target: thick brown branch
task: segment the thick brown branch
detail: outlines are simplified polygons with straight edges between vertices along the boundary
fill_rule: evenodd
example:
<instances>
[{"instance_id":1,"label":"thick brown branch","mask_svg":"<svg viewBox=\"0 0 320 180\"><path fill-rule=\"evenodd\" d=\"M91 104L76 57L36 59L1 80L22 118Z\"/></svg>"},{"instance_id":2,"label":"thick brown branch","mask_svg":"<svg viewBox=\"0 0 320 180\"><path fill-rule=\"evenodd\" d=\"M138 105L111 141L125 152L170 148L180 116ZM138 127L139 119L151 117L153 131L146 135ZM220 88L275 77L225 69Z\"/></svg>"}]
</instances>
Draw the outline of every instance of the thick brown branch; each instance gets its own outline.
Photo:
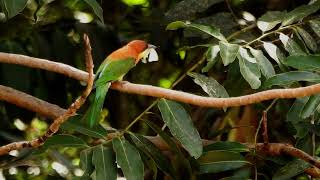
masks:
<instances>
[{"instance_id":1,"label":"thick brown branch","mask_svg":"<svg viewBox=\"0 0 320 180\"><path fill-rule=\"evenodd\" d=\"M14 104L18 106L40 114L46 116L46 117L54 119L62 115L66 110L56 105L47 102L27 94L17 90L13 89L12 88L0 85L0 100L3 100L9 103Z\"/></svg>"},{"instance_id":2,"label":"thick brown branch","mask_svg":"<svg viewBox=\"0 0 320 180\"><path fill-rule=\"evenodd\" d=\"M23 148L32 147L38 147L42 145L47 139L56 133L59 129L62 123L69 119L70 117L75 115L77 110L83 105L90 93L92 89L94 77L93 74L93 63L91 53L91 49L88 37L84 34L85 54L86 64L87 70L89 73L89 77L87 83L87 87L80 97L77 98L66 111L64 110L59 110L57 107L57 111L65 111L64 112L64 113L53 121L53 122L49 127L46 133L43 135L33 140L29 141L16 142L0 147L0 155L3 155L8 153L13 150L18 150ZM60 112L55 113L60 114Z\"/></svg>"},{"instance_id":3,"label":"thick brown branch","mask_svg":"<svg viewBox=\"0 0 320 180\"><path fill-rule=\"evenodd\" d=\"M189 104L206 107L224 107L239 106L257 103L267 100L279 98L294 98L308 96L320 93L320 84L313 85L305 87L296 88L288 89L276 89L259 92L254 94L237 97L225 98L215 98L199 96L188 93L147 85L135 84L127 82L119 81L112 84L111 88L122 92L169 99ZM7 63L24 65L29 67L42 69L63 74L69 77L82 81L87 81L88 75L86 72L82 71L68 65L43 59L35 58L21 55L4 53L0 53L0 62ZM0 97L4 100L7 97Z\"/></svg>"}]
</instances>

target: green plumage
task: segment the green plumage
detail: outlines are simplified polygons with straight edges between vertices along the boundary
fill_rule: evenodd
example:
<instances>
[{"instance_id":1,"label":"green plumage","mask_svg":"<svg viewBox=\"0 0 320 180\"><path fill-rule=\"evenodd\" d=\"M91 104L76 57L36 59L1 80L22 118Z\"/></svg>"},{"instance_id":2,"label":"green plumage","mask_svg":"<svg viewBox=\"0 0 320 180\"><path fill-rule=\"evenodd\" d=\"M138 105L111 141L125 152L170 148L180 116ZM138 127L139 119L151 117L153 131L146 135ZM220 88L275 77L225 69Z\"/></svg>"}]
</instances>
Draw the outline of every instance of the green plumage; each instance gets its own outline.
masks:
<instances>
[{"instance_id":1,"label":"green plumage","mask_svg":"<svg viewBox=\"0 0 320 180\"><path fill-rule=\"evenodd\" d=\"M92 127L98 124L99 116L100 118L100 113L104 103L105 98L112 81L121 80L123 76L129 72L129 70L135 66L135 60L132 58L126 58L128 59L118 60L111 60L107 59L102 63L97 71L94 86L96 89L94 96L95 96L94 100L92 104L87 111L84 117L88 123L89 126Z\"/></svg>"}]
</instances>

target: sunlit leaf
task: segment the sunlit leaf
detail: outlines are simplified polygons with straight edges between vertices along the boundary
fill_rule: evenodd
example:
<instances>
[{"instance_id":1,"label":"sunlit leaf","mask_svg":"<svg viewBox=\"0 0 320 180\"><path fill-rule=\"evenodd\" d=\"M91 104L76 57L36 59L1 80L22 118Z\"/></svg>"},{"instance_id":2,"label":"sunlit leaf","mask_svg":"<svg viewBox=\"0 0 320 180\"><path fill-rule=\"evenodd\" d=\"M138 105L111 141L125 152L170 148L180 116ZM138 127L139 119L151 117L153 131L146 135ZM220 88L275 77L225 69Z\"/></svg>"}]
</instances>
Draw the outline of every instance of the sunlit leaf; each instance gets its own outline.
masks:
<instances>
[{"instance_id":1,"label":"sunlit leaf","mask_svg":"<svg viewBox=\"0 0 320 180\"><path fill-rule=\"evenodd\" d=\"M196 73L188 73L189 76L194 78L194 82L202 87L203 90L211 97L229 97L229 96L227 92L223 86L218 83L215 79L211 77L207 77L203 75Z\"/></svg>"},{"instance_id":2,"label":"sunlit leaf","mask_svg":"<svg viewBox=\"0 0 320 180\"><path fill-rule=\"evenodd\" d=\"M9 19L17 15L18 14L26 7L28 0L0 0L2 11L5 12L7 19Z\"/></svg>"},{"instance_id":3,"label":"sunlit leaf","mask_svg":"<svg viewBox=\"0 0 320 180\"><path fill-rule=\"evenodd\" d=\"M92 149L88 148L89 149L86 149L80 152L80 166L84 172L82 178L83 179L90 179L90 175L91 175L94 169L94 165L92 163L92 157L93 153Z\"/></svg>"},{"instance_id":4,"label":"sunlit leaf","mask_svg":"<svg viewBox=\"0 0 320 180\"><path fill-rule=\"evenodd\" d=\"M84 0L93 10L95 14L100 20L103 24L104 23L103 12L103 10L96 0Z\"/></svg>"},{"instance_id":5,"label":"sunlit leaf","mask_svg":"<svg viewBox=\"0 0 320 180\"><path fill-rule=\"evenodd\" d=\"M183 106L176 102L168 100L161 98L158 103L158 107L161 113L163 120L170 130L171 134L175 137L190 154L190 155L195 157L196 158L200 157L201 154L203 149L202 144L201 138L197 130L194 126L192 121L191 118L188 113L183 107Z\"/></svg>"},{"instance_id":6,"label":"sunlit leaf","mask_svg":"<svg viewBox=\"0 0 320 180\"><path fill-rule=\"evenodd\" d=\"M300 159L295 159L287 164L283 167L278 170L273 176L272 179L275 180L285 180L290 179L295 176L303 172L304 172L304 170L312 166L305 161Z\"/></svg>"},{"instance_id":7,"label":"sunlit leaf","mask_svg":"<svg viewBox=\"0 0 320 180\"><path fill-rule=\"evenodd\" d=\"M218 142L213 143L204 147L204 152L213 151L221 150L237 152L248 152L249 150L247 146L237 142L222 141L218 141Z\"/></svg>"},{"instance_id":8,"label":"sunlit leaf","mask_svg":"<svg viewBox=\"0 0 320 180\"><path fill-rule=\"evenodd\" d=\"M312 82L320 82L320 75L311 72L303 71L291 71L293 72L288 72L279 74L275 74L277 75L271 77L264 82L263 87L268 88L276 85L281 86L287 86L293 83L301 81Z\"/></svg>"},{"instance_id":9,"label":"sunlit leaf","mask_svg":"<svg viewBox=\"0 0 320 180\"><path fill-rule=\"evenodd\" d=\"M277 65L278 64L282 71L286 71L285 67L283 66L282 61L285 57L284 55L277 46L269 42L263 42L263 47L271 58L276 61Z\"/></svg>"},{"instance_id":10,"label":"sunlit leaf","mask_svg":"<svg viewBox=\"0 0 320 180\"><path fill-rule=\"evenodd\" d=\"M263 15L258 19L257 24L257 25L260 30L264 32L273 29L277 24L281 23L283 16L284 18L285 12L275 11L269 11Z\"/></svg>"},{"instance_id":11,"label":"sunlit leaf","mask_svg":"<svg viewBox=\"0 0 320 180\"><path fill-rule=\"evenodd\" d=\"M287 51L288 51L290 55L306 55L306 54L301 48L298 44L298 43L294 41L294 40L290 38L286 35L282 33L280 33L279 38Z\"/></svg>"},{"instance_id":12,"label":"sunlit leaf","mask_svg":"<svg viewBox=\"0 0 320 180\"><path fill-rule=\"evenodd\" d=\"M214 65L217 61L217 57L216 59L218 52L219 54L220 49L218 45L213 45L215 46L210 46L206 52L206 59L208 62L206 66L202 69L202 72L208 72Z\"/></svg>"},{"instance_id":13,"label":"sunlit leaf","mask_svg":"<svg viewBox=\"0 0 320 180\"><path fill-rule=\"evenodd\" d=\"M138 150L126 140L121 138L113 138L112 142L114 150L116 153L116 157L117 163L121 168L127 180L143 180L144 170L144 166Z\"/></svg>"},{"instance_id":14,"label":"sunlit leaf","mask_svg":"<svg viewBox=\"0 0 320 180\"><path fill-rule=\"evenodd\" d=\"M302 28L298 27L296 27L297 30L300 35L303 39L305 43L308 48L315 52L317 49L317 45L314 39L307 31Z\"/></svg>"},{"instance_id":15,"label":"sunlit leaf","mask_svg":"<svg viewBox=\"0 0 320 180\"><path fill-rule=\"evenodd\" d=\"M164 172L173 177L174 177L173 168L170 161L162 153L154 144L147 139L141 135L130 133L130 136L133 142L138 148L153 159L158 167Z\"/></svg>"},{"instance_id":16,"label":"sunlit leaf","mask_svg":"<svg viewBox=\"0 0 320 180\"><path fill-rule=\"evenodd\" d=\"M250 48L250 51L251 53L255 58L256 59L259 66L262 74L267 78L271 77L271 76L275 75L275 71L272 64L271 63L263 54L264 53L260 50L256 50L252 48Z\"/></svg>"},{"instance_id":17,"label":"sunlit leaf","mask_svg":"<svg viewBox=\"0 0 320 180\"><path fill-rule=\"evenodd\" d=\"M220 172L239 168L247 164L249 164L250 163L246 161L243 156L242 157L239 153L228 151L224 151L221 150L217 151L209 151L205 153L197 160L199 164L199 173L216 173Z\"/></svg>"},{"instance_id":18,"label":"sunlit leaf","mask_svg":"<svg viewBox=\"0 0 320 180\"><path fill-rule=\"evenodd\" d=\"M241 47L240 48L240 52L238 55L240 71L245 80L249 83L252 89L257 89L260 87L261 83L260 79L261 74L258 66L257 63L252 63L255 61L257 61L253 58L249 57L247 50Z\"/></svg>"},{"instance_id":19,"label":"sunlit leaf","mask_svg":"<svg viewBox=\"0 0 320 180\"><path fill-rule=\"evenodd\" d=\"M309 21L309 22L312 29L317 35L319 38L320 36L320 21L318 20L313 20Z\"/></svg>"},{"instance_id":20,"label":"sunlit leaf","mask_svg":"<svg viewBox=\"0 0 320 180\"><path fill-rule=\"evenodd\" d=\"M92 163L94 164L95 168L95 172L96 180L106 180L104 179L112 180L116 180L117 178L117 166L115 160L114 154L112 149L103 146L103 145L99 145L93 148L93 152Z\"/></svg>"},{"instance_id":21,"label":"sunlit leaf","mask_svg":"<svg viewBox=\"0 0 320 180\"><path fill-rule=\"evenodd\" d=\"M316 110L320 102L320 95L312 95L314 96L310 96L309 100L307 102L304 106L301 112L300 116L303 118L307 118L311 116Z\"/></svg>"},{"instance_id":22,"label":"sunlit leaf","mask_svg":"<svg viewBox=\"0 0 320 180\"><path fill-rule=\"evenodd\" d=\"M240 46L236 44L232 44L225 42L220 41L219 44L220 50L220 54L222 61L224 65L225 66L226 66L234 61L239 51L239 48Z\"/></svg>"},{"instance_id":23,"label":"sunlit leaf","mask_svg":"<svg viewBox=\"0 0 320 180\"><path fill-rule=\"evenodd\" d=\"M320 7L320 5L319 0L318 2L308 5L302 5L296 8L285 15L282 22L282 26L285 26L293 23L306 17L311 14L315 13Z\"/></svg>"},{"instance_id":24,"label":"sunlit leaf","mask_svg":"<svg viewBox=\"0 0 320 180\"><path fill-rule=\"evenodd\" d=\"M301 55L297 55L295 56L291 56L287 57L285 61L284 62L285 65L301 70L314 71L320 72L320 55L305 55L307 56Z\"/></svg>"},{"instance_id":25,"label":"sunlit leaf","mask_svg":"<svg viewBox=\"0 0 320 180\"><path fill-rule=\"evenodd\" d=\"M72 147L88 147L88 146L85 141L82 140L82 139L72 135L64 134L58 134L60 135L55 135L49 138L45 142L43 146L41 147L46 148L48 148L54 146Z\"/></svg>"},{"instance_id":26,"label":"sunlit leaf","mask_svg":"<svg viewBox=\"0 0 320 180\"><path fill-rule=\"evenodd\" d=\"M212 36L220 40L225 41L226 41L225 37L221 34L219 28L217 28L213 26L209 26L193 23L192 23L188 21L185 22L181 21L177 21L173 22L168 25L167 24L166 30L175 30L181 28L193 28L199 30Z\"/></svg>"}]
</instances>

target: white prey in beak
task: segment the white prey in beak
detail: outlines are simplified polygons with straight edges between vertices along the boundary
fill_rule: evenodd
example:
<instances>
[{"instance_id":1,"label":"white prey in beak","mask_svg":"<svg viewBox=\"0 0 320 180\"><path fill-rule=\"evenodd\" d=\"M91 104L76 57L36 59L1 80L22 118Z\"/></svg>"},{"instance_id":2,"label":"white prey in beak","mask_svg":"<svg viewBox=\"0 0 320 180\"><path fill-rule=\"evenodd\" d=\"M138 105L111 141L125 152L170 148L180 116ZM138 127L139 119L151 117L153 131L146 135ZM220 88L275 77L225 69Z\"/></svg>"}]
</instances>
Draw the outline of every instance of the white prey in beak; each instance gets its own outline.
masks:
<instances>
[{"instance_id":1,"label":"white prey in beak","mask_svg":"<svg viewBox=\"0 0 320 180\"><path fill-rule=\"evenodd\" d=\"M141 59L143 63L152 62L158 61L159 60L158 55L155 49L157 48L157 47L151 44L148 44L148 48L146 50L139 54L139 59Z\"/></svg>"}]
</instances>

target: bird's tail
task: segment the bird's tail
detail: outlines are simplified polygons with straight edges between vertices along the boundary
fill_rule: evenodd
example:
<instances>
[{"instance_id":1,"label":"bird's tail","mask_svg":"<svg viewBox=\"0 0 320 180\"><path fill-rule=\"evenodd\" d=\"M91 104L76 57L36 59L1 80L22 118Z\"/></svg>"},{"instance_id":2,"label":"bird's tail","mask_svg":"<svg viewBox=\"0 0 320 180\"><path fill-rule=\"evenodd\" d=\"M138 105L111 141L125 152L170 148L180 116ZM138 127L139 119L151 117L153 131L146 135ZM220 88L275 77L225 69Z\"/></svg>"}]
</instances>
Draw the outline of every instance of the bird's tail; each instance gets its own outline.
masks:
<instances>
[{"instance_id":1,"label":"bird's tail","mask_svg":"<svg viewBox=\"0 0 320 180\"><path fill-rule=\"evenodd\" d=\"M96 86L95 98L94 99L93 103L89 108L84 117L88 123L89 126L92 127L98 124L99 116L100 118L100 113L104 103L105 97L111 84L112 83L106 83L106 84L98 86Z\"/></svg>"}]
</instances>

